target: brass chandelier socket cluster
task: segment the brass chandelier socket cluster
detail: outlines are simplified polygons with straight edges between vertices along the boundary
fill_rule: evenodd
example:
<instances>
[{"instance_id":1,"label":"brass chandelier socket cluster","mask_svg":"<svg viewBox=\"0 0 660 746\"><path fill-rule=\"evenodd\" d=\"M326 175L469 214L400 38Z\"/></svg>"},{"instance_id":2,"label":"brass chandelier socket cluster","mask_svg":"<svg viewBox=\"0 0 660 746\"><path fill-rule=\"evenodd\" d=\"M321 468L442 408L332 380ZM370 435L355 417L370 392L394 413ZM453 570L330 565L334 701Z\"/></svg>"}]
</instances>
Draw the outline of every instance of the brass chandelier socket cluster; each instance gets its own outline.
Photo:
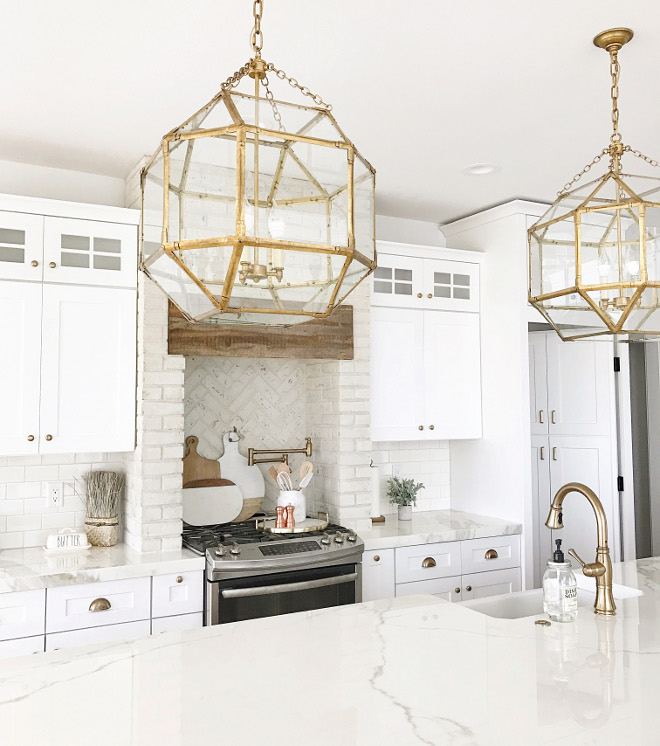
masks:
<instances>
[{"instance_id":1,"label":"brass chandelier socket cluster","mask_svg":"<svg viewBox=\"0 0 660 746\"><path fill-rule=\"evenodd\" d=\"M545 214L528 230L529 252L529 300L564 340L612 334L630 334L640 336L660 336L660 178L652 175L636 175L622 172L621 159L628 152L656 169L659 162L624 144L620 133L618 104L620 69L618 53L633 37L633 30L617 27L598 34L593 41L596 46L607 51L610 57L612 116L612 132L609 145L566 184ZM609 167L600 178L584 183L581 178L608 155Z\"/></svg>"},{"instance_id":2,"label":"brass chandelier socket cluster","mask_svg":"<svg viewBox=\"0 0 660 746\"><path fill-rule=\"evenodd\" d=\"M188 320L286 326L313 318L326 318L362 280L376 269L375 234L375 171L338 126L326 101L262 58L263 36L261 29L263 0L255 0L253 7L254 25L251 35L252 58L224 82L216 96L181 125L164 136L161 145L142 171L142 269L166 294ZM283 81L307 98L303 104L274 97L269 77ZM145 234L151 224L161 226L160 246L150 253ZM252 81L251 90L239 90L242 82Z\"/></svg>"}]
</instances>

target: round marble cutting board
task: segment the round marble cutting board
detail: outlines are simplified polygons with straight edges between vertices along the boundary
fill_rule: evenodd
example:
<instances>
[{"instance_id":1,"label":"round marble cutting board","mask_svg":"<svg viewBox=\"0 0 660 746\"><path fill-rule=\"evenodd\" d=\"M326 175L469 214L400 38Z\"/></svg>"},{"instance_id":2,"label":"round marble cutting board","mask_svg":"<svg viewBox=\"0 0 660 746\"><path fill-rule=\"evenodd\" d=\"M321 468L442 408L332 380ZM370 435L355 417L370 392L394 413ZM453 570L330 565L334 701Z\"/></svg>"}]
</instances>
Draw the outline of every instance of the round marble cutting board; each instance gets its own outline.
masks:
<instances>
[{"instance_id":1,"label":"round marble cutting board","mask_svg":"<svg viewBox=\"0 0 660 746\"><path fill-rule=\"evenodd\" d=\"M263 498L265 494L265 481L262 473L258 466L248 466L248 460L238 452L238 435L231 433L225 433L223 438L224 446L224 454L219 460L222 477L231 481L240 488L243 498L247 500L254 498ZM232 440L232 436L237 440Z\"/></svg>"}]
</instances>

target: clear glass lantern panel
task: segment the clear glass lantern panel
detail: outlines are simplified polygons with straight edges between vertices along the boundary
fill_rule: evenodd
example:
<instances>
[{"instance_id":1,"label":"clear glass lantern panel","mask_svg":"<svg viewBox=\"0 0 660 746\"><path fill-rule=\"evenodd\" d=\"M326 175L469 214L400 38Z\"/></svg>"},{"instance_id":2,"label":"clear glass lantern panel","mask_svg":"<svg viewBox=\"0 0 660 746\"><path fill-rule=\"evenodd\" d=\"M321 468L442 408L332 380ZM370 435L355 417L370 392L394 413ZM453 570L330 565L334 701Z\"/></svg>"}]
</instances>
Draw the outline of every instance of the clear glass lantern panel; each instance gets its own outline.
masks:
<instances>
[{"instance_id":1,"label":"clear glass lantern panel","mask_svg":"<svg viewBox=\"0 0 660 746\"><path fill-rule=\"evenodd\" d=\"M335 305L342 303L351 292L368 276L371 271L369 268L354 260L349 267L342 282Z\"/></svg>"},{"instance_id":2,"label":"clear glass lantern panel","mask_svg":"<svg viewBox=\"0 0 660 746\"><path fill-rule=\"evenodd\" d=\"M572 216L564 220L553 223L548 226L537 228L532 234L531 246L532 250L531 269L532 287L535 295L541 295L561 291L575 286L576 273L575 258L575 224Z\"/></svg>"},{"instance_id":3,"label":"clear glass lantern panel","mask_svg":"<svg viewBox=\"0 0 660 746\"><path fill-rule=\"evenodd\" d=\"M163 196L164 186L163 182L164 172L162 151L159 150L151 165L144 175L142 185L142 219L143 225L157 226L161 228L163 220Z\"/></svg>"},{"instance_id":4,"label":"clear glass lantern panel","mask_svg":"<svg viewBox=\"0 0 660 746\"><path fill-rule=\"evenodd\" d=\"M184 145L171 152L170 157L170 184L174 189L193 195L212 198L219 197L235 200L236 194L236 133L229 133L223 136L199 137L185 141L178 141Z\"/></svg>"},{"instance_id":5,"label":"clear glass lantern panel","mask_svg":"<svg viewBox=\"0 0 660 746\"><path fill-rule=\"evenodd\" d=\"M582 268L582 285L609 284L623 282L639 281L640 252L639 241L639 215L636 208L625 207L581 213L581 237L580 241Z\"/></svg>"},{"instance_id":6,"label":"clear glass lantern panel","mask_svg":"<svg viewBox=\"0 0 660 746\"><path fill-rule=\"evenodd\" d=\"M374 175L360 156L356 153L354 165L354 215L355 249L372 261L375 256L374 217L375 210L374 189L375 179Z\"/></svg>"},{"instance_id":7,"label":"clear glass lantern panel","mask_svg":"<svg viewBox=\"0 0 660 746\"><path fill-rule=\"evenodd\" d=\"M216 97L177 128L176 132L188 132L200 129L212 129L230 126L235 123L233 118L227 107L223 98L219 94Z\"/></svg>"},{"instance_id":8,"label":"clear glass lantern panel","mask_svg":"<svg viewBox=\"0 0 660 746\"><path fill-rule=\"evenodd\" d=\"M276 107L280 117L283 131L294 134L306 129L318 114L318 110L313 108L282 101L275 96ZM230 95L239 115L245 124L254 126L257 122L255 100L254 95L232 90ZM265 90L262 85L258 105L258 127L269 130L279 131L280 127L276 120L273 107L265 97ZM253 79L248 82L253 86Z\"/></svg>"},{"instance_id":9,"label":"clear glass lantern panel","mask_svg":"<svg viewBox=\"0 0 660 746\"><path fill-rule=\"evenodd\" d=\"M175 303L180 309L190 317L195 319L215 309L214 305L204 292L173 259L161 249L154 254L154 259L146 269L147 273Z\"/></svg>"},{"instance_id":10,"label":"clear glass lantern panel","mask_svg":"<svg viewBox=\"0 0 660 746\"><path fill-rule=\"evenodd\" d=\"M641 334L660 333L660 313L658 292L658 288L646 287L639 301L634 305L632 310L624 323L623 332L633 334ZM631 297L633 291L627 290L627 296Z\"/></svg>"},{"instance_id":11,"label":"clear glass lantern panel","mask_svg":"<svg viewBox=\"0 0 660 746\"><path fill-rule=\"evenodd\" d=\"M328 194L332 194L337 190L346 186L348 178L348 165L347 150L330 145L324 145L294 141L290 147L301 166L309 173L309 177Z\"/></svg>"},{"instance_id":12,"label":"clear glass lantern panel","mask_svg":"<svg viewBox=\"0 0 660 746\"><path fill-rule=\"evenodd\" d=\"M647 206L645 218L646 226L646 254L647 274L649 282L660 282L660 207Z\"/></svg>"},{"instance_id":13,"label":"clear glass lantern panel","mask_svg":"<svg viewBox=\"0 0 660 746\"><path fill-rule=\"evenodd\" d=\"M651 202L660 203L660 179L654 176L637 174L623 173L620 177L622 182L624 182L630 192L635 195L635 199Z\"/></svg>"},{"instance_id":14,"label":"clear glass lantern panel","mask_svg":"<svg viewBox=\"0 0 660 746\"><path fill-rule=\"evenodd\" d=\"M608 330L607 324L591 306L576 292L568 295L541 302L539 305L543 313L554 325L562 330L564 339L572 334L592 332L603 332ZM597 303L592 293L588 295Z\"/></svg>"}]
</instances>

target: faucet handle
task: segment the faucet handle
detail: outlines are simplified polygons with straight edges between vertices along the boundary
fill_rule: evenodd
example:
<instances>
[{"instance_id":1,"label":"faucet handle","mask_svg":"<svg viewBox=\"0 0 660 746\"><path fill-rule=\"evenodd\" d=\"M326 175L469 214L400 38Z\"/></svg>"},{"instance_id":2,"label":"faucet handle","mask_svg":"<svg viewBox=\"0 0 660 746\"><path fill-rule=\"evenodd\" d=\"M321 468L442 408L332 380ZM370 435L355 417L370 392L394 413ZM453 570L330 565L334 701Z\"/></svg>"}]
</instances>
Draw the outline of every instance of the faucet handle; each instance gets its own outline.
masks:
<instances>
[{"instance_id":1,"label":"faucet handle","mask_svg":"<svg viewBox=\"0 0 660 746\"><path fill-rule=\"evenodd\" d=\"M586 563L581 559L574 549L573 550L572 548L568 550L568 554L578 561L580 565L581 565L583 569L586 567Z\"/></svg>"}]
</instances>

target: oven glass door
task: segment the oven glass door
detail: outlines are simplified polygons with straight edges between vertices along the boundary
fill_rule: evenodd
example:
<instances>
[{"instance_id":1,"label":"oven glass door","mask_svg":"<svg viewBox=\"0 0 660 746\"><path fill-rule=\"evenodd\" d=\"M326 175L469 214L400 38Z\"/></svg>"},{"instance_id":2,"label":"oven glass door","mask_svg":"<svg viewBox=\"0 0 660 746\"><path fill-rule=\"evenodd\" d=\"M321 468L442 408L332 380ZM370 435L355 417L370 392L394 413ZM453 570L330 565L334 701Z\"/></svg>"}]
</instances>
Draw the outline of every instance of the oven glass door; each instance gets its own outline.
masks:
<instances>
[{"instance_id":1,"label":"oven glass door","mask_svg":"<svg viewBox=\"0 0 660 746\"><path fill-rule=\"evenodd\" d=\"M318 568L227 580L213 581L217 613L210 623L219 624L355 603L358 576L355 564Z\"/></svg>"}]
</instances>

